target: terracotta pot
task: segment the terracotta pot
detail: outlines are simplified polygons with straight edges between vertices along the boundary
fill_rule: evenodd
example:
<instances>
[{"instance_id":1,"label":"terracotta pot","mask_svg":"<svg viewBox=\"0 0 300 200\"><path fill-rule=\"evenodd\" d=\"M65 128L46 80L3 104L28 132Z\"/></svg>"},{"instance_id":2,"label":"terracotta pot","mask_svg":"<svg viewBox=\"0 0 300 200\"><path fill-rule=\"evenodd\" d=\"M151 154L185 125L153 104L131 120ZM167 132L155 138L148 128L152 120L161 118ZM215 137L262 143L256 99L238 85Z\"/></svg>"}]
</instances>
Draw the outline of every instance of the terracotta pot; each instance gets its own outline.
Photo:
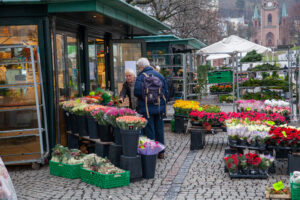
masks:
<instances>
[{"instance_id":1,"label":"terracotta pot","mask_svg":"<svg viewBox=\"0 0 300 200\"><path fill-rule=\"evenodd\" d=\"M211 124L207 125L203 125L203 127L204 127L206 131L211 131L212 126L211 125Z\"/></svg>"}]
</instances>

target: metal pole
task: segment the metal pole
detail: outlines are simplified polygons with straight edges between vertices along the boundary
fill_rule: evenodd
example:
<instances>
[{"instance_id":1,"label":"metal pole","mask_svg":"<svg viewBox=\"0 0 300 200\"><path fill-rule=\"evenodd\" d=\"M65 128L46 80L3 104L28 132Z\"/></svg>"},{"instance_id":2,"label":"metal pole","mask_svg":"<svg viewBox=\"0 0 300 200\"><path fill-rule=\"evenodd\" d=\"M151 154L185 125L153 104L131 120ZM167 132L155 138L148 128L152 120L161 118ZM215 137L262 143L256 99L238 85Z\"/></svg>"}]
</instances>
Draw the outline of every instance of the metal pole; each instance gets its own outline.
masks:
<instances>
[{"instance_id":1,"label":"metal pole","mask_svg":"<svg viewBox=\"0 0 300 200\"><path fill-rule=\"evenodd\" d=\"M183 58L183 88L184 96L184 100L186 100L186 95L187 97L186 90L186 54L182 54Z\"/></svg>"},{"instance_id":2,"label":"metal pole","mask_svg":"<svg viewBox=\"0 0 300 200\"><path fill-rule=\"evenodd\" d=\"M288 76L289 80L289 98L290 98L289 100L291 108L291 116L293 116L293 101L292 97L293 98L291 86L292 85L291 82L292 78L291 76L291 72L290 57L290 50L288 47L288 68L289 78Z\"/></svg>"},{"instance_id":3,"label":"metal pole","mask_svg":"<svg viewBox=\"0 0 300 200\"><path fill-rule=\"evenodd\" d=\"M240 92L239 89L239 82L238 78L239 80L239 75L238 64L237 53L235 53L235 66L236 70L237 84L237 99L238 101L240 97L239 92Z\"/></svg>"},{"instance_id":4,"label":"metal pole","mask_svg":"<svg viewBox=\"0 0 300 200\"><path fill-rule=\"evenodd\" d=\"M235 111L235 81L236 82L238 82L235 77L235 71L234 64L232 61L232 65L233 77L233 87L232 85L233 91L233 111ZM231 57L232 59L233 61L233 56ZM237 86L238 83L236 83Z\"/></svg>"},{"instance_id":5,"label":"metal pole","mask_svg":"<svg viewBox=\"0 0 300 200\"><path fill-rule=\"evenodd\" d=\"M299 109L298 113L299 117L298 115L298 120L300 120L300 85L299 87L300 81L300 52L298 49L298 58L299 62L297 63L296 61L296 63L298 66L298 86L297 84L298 88L298 109ZM295 71L297 68L296 66Z\"/></svg>"},{"instance_id":6,"label":"metal pole","mask_svg":"<svg viewBox=\"0 0 300 200\"><path fill-rule=\"evenodd\" d=\"M52 19L52 24L53 42L53 49L54 65L55 83L55 93L56 119L56 123L57 139L57 143L60 144L61 142L60 125L60 116L59 99L59 89L58 70L57 53L56 33L56 16L53 16Z\"/></svg>"}]
</instances>

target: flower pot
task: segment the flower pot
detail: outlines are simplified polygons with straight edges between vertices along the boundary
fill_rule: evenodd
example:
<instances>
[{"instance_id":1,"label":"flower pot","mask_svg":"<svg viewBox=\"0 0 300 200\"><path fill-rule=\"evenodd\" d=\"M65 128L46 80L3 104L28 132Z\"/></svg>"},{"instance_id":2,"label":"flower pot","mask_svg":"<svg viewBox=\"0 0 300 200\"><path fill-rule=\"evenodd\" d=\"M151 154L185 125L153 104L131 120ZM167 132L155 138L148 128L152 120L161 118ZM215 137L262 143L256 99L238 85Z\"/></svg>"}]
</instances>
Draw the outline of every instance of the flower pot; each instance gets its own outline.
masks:
<instances>
[{"instance_id":1,"label":"flower pot","mask_svg":"<svg viewBox=\"0 0 300 200\"><path fill-rule=\"evenodd\" d=\"M122 138L121 134L120 129L119 127L113 127L113 133L116 145L117 144L118 145L122 145Z\"/></svg>"},{"instance_id":2,"label":"flower pot","mask_svg":"<svg viewBox=\"0 0 300 200\"><path fill-rule=\"evenodd\" d=\"M78 121L78 125L79 133L80 136L88 136L88 130L86 116L82 115L78 115L77 117Z\"/></svg>"},{"instance_id":3,"label":"flower pot","mask_svg":"<svg viewBox=\"0 0 300 200\"><path fill-rule=\"evenodd\" d=\"M111 144L109 147L109 151L108 158L111 162L113 164L118 167L120 167L120 158L122 154L122 146L120 145L115 144Z\"/></svg>"},{"instance_id":4,"label":"flower pot","mask_svg":"<svg viewBox=\"0 0 300 200\"><path fill-rule=\"evenodd\" d=\"M122 130L121 128L120 133L121 131L122 141L123 155L131 157L133 157L137 155L138 141L140 133L140 131L132 130Z\"/></svg>"},{"instance_id":5,"label":"flower pot","mask_svg":"<svg viewBox=\"0 0 300 200\"><path fill-rule=\"evenodd\" d=\"M300 156L295 154L296 155L292 154L288 154L288 174L293 173L295 171L300 171Z\"/></svg>"},{"instance_id":6,"label":"flower pot","mask_svg":"<svg viewBox=\"0 0 300 200\"><path fill-rule=\"evenodd\" d=\"M175 123L174 132L177 133L183 133L185 132L184 123L184 118L182 117L175 116Z\"/></svg>"},{"instance_id":7,"label":"flower pot","mask_svg":"<svg viewBox=\"0 0 300 200\"><path fill-rule=\"evenodd\" d=\"M234 146L238 145L237 144L237 140L236 140L229 138L228 139L229 145Z\"/></svg>"},{"instance_id":8,"label":"flower pot","mask_svg":"<svg viewBox=\"0 0 300 200\"><path fill-rule=\"evenodd\" d=\"M248 143L247 139L242 139L240 143L240 145L244 146L248 146Z\"/></svg>"},{"instance_id":9,"label":"flower pot","mask_svg":"<svg viewBox=\"0 0 300 200\"><path fill-rule=\"evenodd\" d=\"M107 144L104 144L96 142L95 145L95 153L99 156L103 158L108 157L109 153L109 146L111 145Z\"/></svg>"},{"instance_id":10,"label":"flower pot","mask_svg":"<svg viewBox=\"0 0 300 200\"><path fill-rule=\"evenodd\" d=\"M112 142L113 140L113 136L111 130L111 126L105 125L99 125L98 123L98 133L101 141L104 142Z\"/></svg>"},{"instance_id":11,"label":"flower pot","mask_svg":"<svg viewBox=\"0 0 300 200\"><path fill-rule=\"evenodd\" d=\"M72 134L67 134L67 147L70 149L78 149L79 147L79 141L78 137L77 137Z\"/></svg>"},{"instance_id":12,"label":"flower pot","mask_svg":"<svg viewBox=\"0 0 300 200\"><path fill-rule=\"evenodd\" d=\"M87 116L87 123L88 131L90 139L98 139L100 138L98 133L98 129L97 122L94 118L95 117L89 116Z\"/></svg>"},{"instance_id":13,"label":"flower pot","mask_svg":"<svg viewBox=\"0 0 300 200\"><path fill-rule=\"evenodd\" d=\"M142 168L143 178L150 179L154 178L155 174L156 163L157 155L141 155L142 163Z\"/></svg>"},{"instance_id":14,"label":"flower pot","mask_svg":"<svg viewBox=\"0 0 300 200\"><path fill-rule=\"evenodd\" d=\"M71 131L71 119L72 121L71 116L70 112L66 111L64 111L64 116L66 128L66 131Z\"/></svg>"},{"instance_id":15,"label":"flower pot","mask_svg":"<svg viewBox=\"0 0 300 200\"><path fill-rule=\"evenodd\" d=\"M191 135L190 150L196 150L203 149L205 144L205 135L206 131L202 129L194 129L190 131Z\"/></svg>"},{"instance_id":16,"label":"flower pot","mask_svg":"<svg viewBox=\"0 0 300 200\"><path fill-rule=\"evenodd\" d=\"M203 127L204 127L206 131L211 131L212 126L210 125L212 124L204 125L203 123Z\"/></svg>"},{"instance_id":17,"label":"flower pot","mask_svg":"<svg viewBox=\"0 0 300 200\"><path fill-rule=\"evenodd\" d=\"M130 171L130 180L134 180L142 178L142 168L141 157L140 155L136 155L133 157L129 157L122 155L121 154L120 163L120 168L126 170Z\"/></svg>"},{"instance_id":18,"label":"flower pot","mask_svg":"<svg viewBox=\"0 0 300 200\"><path fill-rule=\"evenodd\" d=\"M78 116L72 113L70 116L71 116L71 131L73 134L77 134L79 133L78 120Z\"/></svg>"}]
</instances>

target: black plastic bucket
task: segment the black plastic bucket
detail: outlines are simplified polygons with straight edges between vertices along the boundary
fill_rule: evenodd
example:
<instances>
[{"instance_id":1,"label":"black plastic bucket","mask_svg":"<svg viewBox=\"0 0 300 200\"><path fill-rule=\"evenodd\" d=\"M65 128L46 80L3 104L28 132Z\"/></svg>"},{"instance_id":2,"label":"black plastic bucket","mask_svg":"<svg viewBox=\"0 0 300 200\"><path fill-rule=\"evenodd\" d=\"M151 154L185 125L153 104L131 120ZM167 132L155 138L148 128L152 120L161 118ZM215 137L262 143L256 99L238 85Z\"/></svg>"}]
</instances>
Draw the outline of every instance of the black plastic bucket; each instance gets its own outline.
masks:
<instances>
[{"instance_id":1,"label":"black plastic bucket","mask_svg":"<svg viewBox=\"0 0 300 200\"><path fill-rule=\"evenodd\" d=\"M121 128L120 133L121 131L122 141L123 155L131 157L135 157L137 154L138 143L140 132L141 131L131 130L122 130Z\"/></svg>"},{"instance_id":2,"label":"black plastic bucket","mask_svg":"<svg viewBox=\"0 0 300 200\"><path fill-rule=\"evenodd\" d=\"M111 144L109 147L109 153L108 158L111 162L113 164L118 167L120 167L120 158L122 154L122 146L120 145L115 144Z\"/></svg>"},{"instance_id":3,"label":"black plastic bucket","mask_svg":"<svg viewBox=\"0 0 300 200\"><path fill-rule=\"evenodd\" d=\"M78 121L79 135L82 136L86 136L90 135L88 133L87 121L86 116L82 115L78 115L77 118L78 116Z\"/></svg>"},{"instance_id":4,"label":"black plastic bucket","mask_svg":"<svg viewBox=\"0 0 300 200\"><path fill-rule=\"evenodd\" d=\"M99 156L103 158L108 157L109 153L109 151L110 145L108 144L97 143L96 141L95 146L95 153Z\"/></svg>"},{"instance_id":5,"label":"black plastic bucket","mask_svg":"<svg viewBox=\"0 0 300 200\"><path fill-rule=\"evenodd\" d=\"M79 149L79 141L78 137L77 137L72 134L67 134L67 145L69 149Z\"/></svg>"},{"instance_id":6,"label":"black plastic bucket","mask_svg":"<svg viewBox=\"0 0 300 200\"><path fill-rule=\"evenodd\" d=\"M184 118L180 116L175 116L175 123L174 132L177 133L184 133L185 131L184 122Z\"/></svg>"},{"instance_id":7,"label":"black plastic bucket","mask_svg":"<svg viewBox=\"0 0 300 200\"><path fill-rule=\"evenodd\" d=\"M98 126L98 133L101 141L104 142L112 142L113 140L113 135L111 130L111 126L105 125L101 125L97 124Z\"/></svg>"},{"instance_id":8,"label":"black plastic bucket","mask_svg":"<svg viewBox=\"0 0 300 200\"><path fill-rule=\"evenodd\" d=\"M205 144L205 138L206 130L200 129L197 129L189 131L191 132L191 139L190 146L190 150L196 150L203 149Z\"/></svg>"},{"instance_id":9,"label":"black plastic bucket","mask_svg":"<svg viewBox=\"0 0 300 200\"><path fill-rule=\"evenodd\" d=\"M133 157L129 157L122 155L120 161L120 168L126 170L130 171L130 180L134 180L142 178L142 169L141 156L137 155Z\"/></svg>"},{"instance_id":10,"label":"black plastic bucket","mask_svg":"<svg viewBox=\"0 0 300 200\"><path fill-rule=\"evenodd\" d=\"M71 131L73 134L77 134L79 133L78 120L78 116L72 113L72 115L70 112L71 120Z\"/></svg>"},{"instance_id":11,"label":"black plastic bucket","mask_svg":"<svg viewBox=\"0 0 300 200\"><path fill-rule=\"evenodd\" d=\"M156 164L157 155L141 155L142 161L142 168L143 178L150 179L154 178L155 174Z\"/></svg>"},{"instance_id":12,"label":"black plastic bucket","mask_svg":"<svg viewBox=\"0 0 300 200\"><path fill-rule=\"evenodd\" d=\"M71 131L71 117L70 112L66 111L64 111L64 116L66 128L66 131Z\"/></svg>"},{"instance_id":13,"label":"black plastic bucket","mask_svg":"<svg viewBox=\"0 0 300 200\"><path fill-rule=\"evenodd\" d=\"M90 116L87 116L87 123L88 131L90 139L98 139L100 138L98 132L98 124L96 120L95 121L94 117Z\"/></svg>"},{"instance_id":14,"label":"black plastic bucket","mask_svg":"<svg viewBox=\"0 0 300 200\"><path fill-rule=\"evenodd\" d=\"M119 127L113 127L113 133L116 145L117 144L118 145L122 145L122 138L121 134L120 129Z\"/></svg>"}]
</instances>

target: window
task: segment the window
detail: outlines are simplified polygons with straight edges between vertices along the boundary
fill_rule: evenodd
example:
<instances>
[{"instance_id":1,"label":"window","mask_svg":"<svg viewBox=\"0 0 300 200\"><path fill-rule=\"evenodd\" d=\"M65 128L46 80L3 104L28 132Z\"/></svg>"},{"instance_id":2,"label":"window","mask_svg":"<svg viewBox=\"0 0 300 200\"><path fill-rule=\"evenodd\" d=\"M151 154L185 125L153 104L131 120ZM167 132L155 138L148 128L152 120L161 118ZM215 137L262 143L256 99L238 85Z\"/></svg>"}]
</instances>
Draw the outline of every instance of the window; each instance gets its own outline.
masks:
<instances>
[{"instance_id":1,"label":"window","mask_svg":"<svg viewBox=\"0 0 300 200\"><path fill-rule=\"evenodd\" d=\"M274 41L274 34L270 32L266 35L266 45L269 46L275 46Z\"/></svg>"},{"instance_id":2,"label":"window","mask_svg":"<svg viewBox=\"0 0 300 200\"><path fill-rule=\"evenodd\" d=\"M268 24L272 24L272 14L269 14L268 17Z\"/></svg>"}]
</instances>

